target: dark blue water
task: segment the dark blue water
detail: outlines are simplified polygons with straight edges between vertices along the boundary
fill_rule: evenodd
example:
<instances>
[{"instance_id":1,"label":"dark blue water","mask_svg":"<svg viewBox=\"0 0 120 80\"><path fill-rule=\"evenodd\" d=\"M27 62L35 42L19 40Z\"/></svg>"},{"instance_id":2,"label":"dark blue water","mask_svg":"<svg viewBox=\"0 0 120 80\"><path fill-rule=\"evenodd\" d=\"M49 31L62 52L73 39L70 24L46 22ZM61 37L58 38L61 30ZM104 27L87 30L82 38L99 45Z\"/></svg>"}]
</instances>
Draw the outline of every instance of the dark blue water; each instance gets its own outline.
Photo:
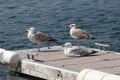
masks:
<instances>
[{"instance_id":1,"label":"dark blue water","mask_svg":"<svg viewBox=\"0 0 120 80\"><path fill-rule=\"evenodd\" d=\"M32 26L37 28L38 30L50 35L55 38L59 40L59 42L50 45L61 45L66 42L68 41L74 43L72 44L76 44L76 41L72 39L69 35L69 30L68 25L72 23L78 24L78 28L81 28L86 30L94 36L97 38L93 41L91 40L83 42L83 45L91 47L95 47L94 44L96 42L108 44L110 44L110 46L109 50L120 52L120 1L118 0L0 0L0 47L3 48L10 50L15 50L24 49L35 48L35 45L28 40L26 36L26 29ZM46 46L48 44L42 44L42 46Z\"/></svg>"}]
</instances>

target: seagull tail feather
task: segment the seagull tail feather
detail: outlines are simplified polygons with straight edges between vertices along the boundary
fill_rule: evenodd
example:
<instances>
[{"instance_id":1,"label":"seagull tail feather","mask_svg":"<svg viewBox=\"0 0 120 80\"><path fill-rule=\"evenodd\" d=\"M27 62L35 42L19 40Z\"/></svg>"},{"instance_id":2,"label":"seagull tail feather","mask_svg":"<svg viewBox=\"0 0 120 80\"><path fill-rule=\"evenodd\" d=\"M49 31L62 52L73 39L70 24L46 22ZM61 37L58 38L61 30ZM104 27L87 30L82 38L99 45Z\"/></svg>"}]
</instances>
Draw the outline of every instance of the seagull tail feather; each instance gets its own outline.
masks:
<instances>
[{"instance_id":1,"label":"seagull tail feather","mask_svg":"<svg viewBox=\"0 0 120 80\"><path fill-rule=\"evenodd\" d=\"M97 39L95 37L91 37L91 39Z\"/></svg>"},{"instance_id":2,"label":"seagull tail feather","mask_svg":"<svg viewBox=\"0 0 120 80\"><path fill-rule=\"evenodd\" d=\"M57 41L59 40L53 39L51 36L49 41Z\"/></svg>"}]
</instances>

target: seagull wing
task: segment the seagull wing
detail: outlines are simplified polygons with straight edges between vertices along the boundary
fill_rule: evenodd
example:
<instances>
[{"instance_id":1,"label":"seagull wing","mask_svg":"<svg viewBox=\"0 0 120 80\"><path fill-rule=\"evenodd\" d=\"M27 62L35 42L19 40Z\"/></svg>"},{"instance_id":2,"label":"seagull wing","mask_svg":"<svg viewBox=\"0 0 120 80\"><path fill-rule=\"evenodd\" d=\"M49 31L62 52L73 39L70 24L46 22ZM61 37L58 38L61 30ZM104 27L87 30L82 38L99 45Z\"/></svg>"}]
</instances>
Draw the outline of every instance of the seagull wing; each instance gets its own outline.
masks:
<instances>
[{"instance_id":1,"label":"seagull wing","mask_svg":"<svg viewBox=\"0 0 120 80\"><path fill-rule=\"evenodd\" d=\"M41 32L37 32L35 35L35 39L42 42L46 42L50 40L51 38L51 37Z\"/></svg>"},{"instance_id":2,"label":"seagull wing","mask_svg":"<svg viewBox=\"0 0 120 80\"><path fill-rule=\"evenodd\" d=\"M74 47L76 48L72 48L70 52L70 53L78 56L79 55L80 56L84 56L89 54L89 52L87 48L86 48Z\"/></svg>"},{"instance_id":3,"label":"seagull wing","mask_svg":"<svg viewBox=\"0 0 120 80\"><path fill-rule=\"evenodd\" d=\"M74 54L72 55L77 55L78 56L79 55L80 57L80 52L79 48L72 48L69 53Z\"/></svg>"},{"instance_id":4,"label":"seagull wing","mask_svg":"<svg viewBox=\"0 0 120 80\"><path fill-rule=\"evenodd\" d=\"M77 37L79 39L89 39L93 36L92 35L88 33L84 30L80 29L76 29L73 31L73 35Z\"/></svg>"}]
</instances>

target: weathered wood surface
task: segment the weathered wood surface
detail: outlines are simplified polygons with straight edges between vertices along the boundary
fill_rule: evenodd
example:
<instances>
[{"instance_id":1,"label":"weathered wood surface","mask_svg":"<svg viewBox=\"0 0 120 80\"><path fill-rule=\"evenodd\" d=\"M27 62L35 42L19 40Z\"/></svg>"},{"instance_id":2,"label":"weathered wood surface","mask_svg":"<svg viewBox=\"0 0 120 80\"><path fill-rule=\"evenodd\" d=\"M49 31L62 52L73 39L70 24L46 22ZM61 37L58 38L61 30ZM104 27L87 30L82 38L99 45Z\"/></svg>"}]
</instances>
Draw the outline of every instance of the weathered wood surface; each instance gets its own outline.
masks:
<instances>
[{"instance_id":1,"label":"weathered wood surface","mask_svg":"<svg viewBox=\"0 0 120 80\"><path fill-rule=\"evenodd\" d=\"M44 55L40 55L36 57L37 60L41 60L44 61L45 64L50 64L55 66L59 66L59 67L67 69L73 71L79 72L83 69L84 69L88 68L102 71L114 74L116 74L120 75L120 55L115 54L99 53L91 55L92 56L79 57L73 58L75 57L65 57L65 56L61 50L58 54L58 52L53 55L55 56L51 55L50 54L50 53L48 53L49 55L48 56Z\"/></svg>"},{"instance_id":2,"label":"weathered wood surface","mask_svg":"<svg viewBox=\"0 0 120 80\"><path fill-rule=\"evenodd\" d=\"M116 74L120 75L120 55L116 54L108 53L99 53L93 54L89 56L81 57L67 57L63 54L63 50L58 50L60 51L43 51L38 54L35 58L39 63L39 60L42 64L49 65L64 69L72 71L79 72L83 69L84 69L88 68L102 71L114 74ZM23 55L22 56L23 58Z\"/></svg>"},{"instance_id":3,"label":"weathered wood surface","mask_svg":"<svg viewBox=\"0 0 120 80\"><path fill-rule=\"evenodd\" d=\"M60 48L59 50L55 51L57 50L48 51L44 51L44 50L38 54L35 58L35 60L26 59L27 56L25 54L29 52L29 53L33 54L34 52L34 50L30 50L16 51L17 52L21 54L20 57L21 55L21 64L20 64L21 66L19 67L20 69L18 72L29 75L42 78L44 79L53 80L77 80L77 77L79 73L77 73L77 72L65 69L63 69L63 68L56 65L46 63L48 60L48 62L50 61L61 60L71 58L69 57L64 56L64 54L62 54L62 56L61 57L61 53L58 52L61 52ZM63 52L63 50L61 51Z\"/></svg>"},{"instance_id":4,"label":"weathered wood surface","mask_svg":"<svg viewBox=\"0 0 120 80\"><path fill-rule=\"evenodd\" d=\"M120 55L116 54L102 52L94 54L89 55L91 56L77 57L66 57L63 52L63 49L62 49L58 47L56 51L56 49L47 49L46 51L46 48L41 50L41 52L36 55L34 60L27 59L26 53L27 54L37 54L34 51L34 49L24 50L15 51L15 52L20 53L21 61L21 63L19 67L20 68L18 72L33 76L42 78L52 80L76 80L77 76L78 76L80 71L87 68L92 69L93 69L109 73L120 75Z\"/></svg>"},{"instance_id":5,"label":"weathered wood surface","mask_svg":"<svg viewBox=\"0 0 120 80\"><path fill-rule=\"evenodd\" d=\"M22 60L21 63L22 64L21 67L21 72L20 70L21 73L30 75L35 77L39 77L44 79L53 80L77 80L78 73L73 71L71 71L64 69L56 67L49 65L45 65L41 63L37 62L32 63L34 62L27 60Z\"/></svg>"}]
</instances>

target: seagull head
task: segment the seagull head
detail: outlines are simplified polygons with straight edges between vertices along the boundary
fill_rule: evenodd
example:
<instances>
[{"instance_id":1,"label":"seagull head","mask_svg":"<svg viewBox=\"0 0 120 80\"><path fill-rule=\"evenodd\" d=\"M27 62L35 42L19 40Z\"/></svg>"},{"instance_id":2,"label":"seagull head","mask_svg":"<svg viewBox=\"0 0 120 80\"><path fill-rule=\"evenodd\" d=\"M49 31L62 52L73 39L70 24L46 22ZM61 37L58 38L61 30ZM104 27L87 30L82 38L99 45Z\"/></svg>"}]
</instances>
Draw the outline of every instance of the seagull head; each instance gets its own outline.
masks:
<instances>
[{"instance_id":1,"label":"seagull head","mask_svg":"<svg viewBox=\"0 0 120 80\"><path fill-rule=\"evenodd\" d=\"M62 46L62 47L71 48L72 48L72 44L69 42L68 42L63 45Z\"/></svg>"},{"instance_id":2,"label":"seagull head","mask_svg":"<svg viewBox=\"0 0 120 80\"><path fill-rule=\"evenodd\" d=\"M31 33L36 33L36 29L33 27L27 29L28 33L30 32Z\"/></svg>"},{"instance_id":3,"label":"seagull head","mask_svg":"<svg viewBox=\"0 0 120 80\"><path fill-rule=\"evenodd\" d=\"M76 24L70 24L69 27L72 28L76 28Z\"/></svg>"},{"instance_id":4,"label":"seagull head","mask_svg":"<svg viewBox=\"0 0 120 80\"><path fill-rule=\"evenodd\" d=\"M5 49L0 48L0 53L4 53Z\"/></svg>"}]
</instances>

